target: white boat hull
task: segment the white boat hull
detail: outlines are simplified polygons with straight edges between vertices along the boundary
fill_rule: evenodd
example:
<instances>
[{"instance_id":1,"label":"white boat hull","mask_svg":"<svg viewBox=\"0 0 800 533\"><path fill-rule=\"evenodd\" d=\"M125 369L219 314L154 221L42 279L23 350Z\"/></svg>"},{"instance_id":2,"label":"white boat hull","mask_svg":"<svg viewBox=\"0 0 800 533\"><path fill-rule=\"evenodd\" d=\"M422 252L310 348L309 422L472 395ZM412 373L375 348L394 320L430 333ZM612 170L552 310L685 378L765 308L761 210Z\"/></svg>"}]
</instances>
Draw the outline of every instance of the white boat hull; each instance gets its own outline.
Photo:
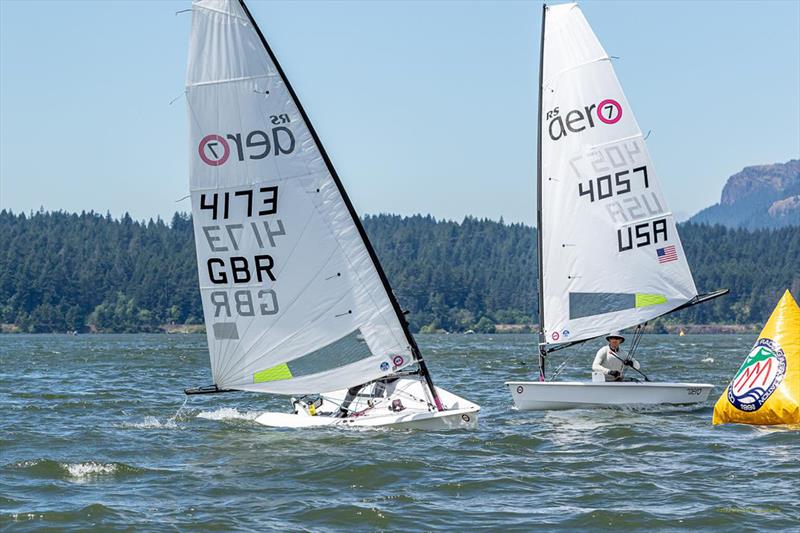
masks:
<instances>
[{"instance_id":1,"label":"white boat hull","mask_svg":"<svg viewBox=\"0 0 800 533\"><path fill-rule=\"evenodd\" d=\"M402 378L391 384L383 395L370 397L371 404L367 404L366 399L362 398L353 402L350 416L338 417L336 415L347 391L337 391L321 394L322 403L316 410L317 414L313 415L301 406L291 413L265 412L255 419L257 423L270 427L289 428L348 427L371 428L423 429L427 430L472 429L477 427L478 415L480 407L441 388L436 389L445 411L438 411L432 407L432 399L428 398L425 388L418 378ZM398 399L403 403L403 410L395 411L391 409L392 403Z\"/></svg>"},{"instance_id":2,"label":"white boat hull","mask_svg":"<svg viewBox=\"0 0 800 533\"><path fill-rule=\"evenodd\" d=\"M512 396L515 406L519 410L561 410L587 408L608 408L632 406L676 405L689 405L705 402L713 388L712 384L684 383L621 382L556 382L512 381L506 383Z\"/></svg>"}]
</instances>

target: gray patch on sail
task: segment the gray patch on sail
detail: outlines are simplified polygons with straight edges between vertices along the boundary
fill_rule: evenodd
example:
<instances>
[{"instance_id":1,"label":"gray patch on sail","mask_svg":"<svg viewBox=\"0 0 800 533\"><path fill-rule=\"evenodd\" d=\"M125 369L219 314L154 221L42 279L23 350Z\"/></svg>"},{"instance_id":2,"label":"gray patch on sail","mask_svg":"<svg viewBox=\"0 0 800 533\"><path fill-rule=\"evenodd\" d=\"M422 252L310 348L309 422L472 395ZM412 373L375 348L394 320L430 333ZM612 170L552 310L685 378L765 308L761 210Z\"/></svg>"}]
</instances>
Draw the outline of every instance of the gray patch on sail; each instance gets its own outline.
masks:
<instances>
[{"instance_id":1,"label":"gray patch on sail","mask_svg":"<svg viewBox=\"0 0 800 533\"><path fill-rule=\"evenodd\" d=\"M617 293L587 293L577 292L575 293L569 293L569 309L570 319L574 319L608 313L634 308L636 303L635 294Z\"/></svg>"},{"instance_id":2,"label":"gray patch on sail","mask_svg":"<svg viewBox=\"0 0 800 533\"><path fill-rule=\"evenodd\" d=\"M319 373L359 361L372 355L359 329L325 346L287 363L291 372L294 377Z\"/></svg>"},{"instance_id":3,"label":"gray patch on sail","mask_svg":"<svg viewBox=\"0 0 800 533\"><path fill-rule=\"evenodd\" d=\"M213 331L215 339L220 340L238 340L239 338L237 324L233 322L228 323L222 322L213 324Z\"/></svg>"}]
</instances>

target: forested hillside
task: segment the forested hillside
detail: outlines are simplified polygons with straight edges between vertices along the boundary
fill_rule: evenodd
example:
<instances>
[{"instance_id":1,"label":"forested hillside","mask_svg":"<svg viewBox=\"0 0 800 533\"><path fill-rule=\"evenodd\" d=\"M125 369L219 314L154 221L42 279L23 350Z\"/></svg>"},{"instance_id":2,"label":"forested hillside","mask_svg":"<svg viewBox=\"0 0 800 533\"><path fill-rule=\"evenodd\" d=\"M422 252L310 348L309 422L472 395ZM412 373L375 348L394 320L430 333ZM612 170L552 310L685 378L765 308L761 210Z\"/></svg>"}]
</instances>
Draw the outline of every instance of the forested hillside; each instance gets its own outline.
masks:
<instances>
[{"instance_id":1,"label":"forested hillside","mask_svg":"<svg viewBox=\"0 0 800 533\"><path fill-rule=\"evenodd\" d=\"M20 331L157 331L161 324L202 323L191 221L187 215L176 214L168 225L164 221L137 222L126 216L119 220L93 213L72 214L42 212L22 215L0 210L0 322L17 326ZM534 321L536 301L535 231L528 226L468 218L459 223L420 216L368 215L363 221L402 306L410 311L412 329L459 331L469 329L491 331L496 323L525 323ZM753 323L765 320L784 288L800 293L800 228L750 231L684 223L679 230L700 291L729 287L732 295L678 313L669 320L700 323Z\"/></svg>"}]
</instances>

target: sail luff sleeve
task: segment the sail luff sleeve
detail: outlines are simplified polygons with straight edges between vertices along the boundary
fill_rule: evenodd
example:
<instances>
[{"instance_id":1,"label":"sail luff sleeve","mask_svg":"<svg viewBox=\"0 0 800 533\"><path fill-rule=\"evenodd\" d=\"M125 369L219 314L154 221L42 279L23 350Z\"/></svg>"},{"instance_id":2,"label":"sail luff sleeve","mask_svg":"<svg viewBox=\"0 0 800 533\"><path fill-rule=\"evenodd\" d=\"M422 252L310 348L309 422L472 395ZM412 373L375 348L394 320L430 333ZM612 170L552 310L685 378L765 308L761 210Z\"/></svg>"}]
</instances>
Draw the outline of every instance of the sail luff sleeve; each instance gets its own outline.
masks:
<instances>
[{"instance_id":1,"label":"sail luff sleeve","mask_svg":"<svg viewBox=\"0 0 800 533\"><path fill-rule=\"evenodd\" d=\"M548 6L543 3L542 8L538 88L537 127L537 172L536 181L537 203L537 287L539 328L538 339L538 356L540 379L545 379L546 349L546 342L544 332L544 288L542 244L543 235L542 198L542 135L543 79L543 72L545 37L546 18Z\"/></svg>"}]
</instances>

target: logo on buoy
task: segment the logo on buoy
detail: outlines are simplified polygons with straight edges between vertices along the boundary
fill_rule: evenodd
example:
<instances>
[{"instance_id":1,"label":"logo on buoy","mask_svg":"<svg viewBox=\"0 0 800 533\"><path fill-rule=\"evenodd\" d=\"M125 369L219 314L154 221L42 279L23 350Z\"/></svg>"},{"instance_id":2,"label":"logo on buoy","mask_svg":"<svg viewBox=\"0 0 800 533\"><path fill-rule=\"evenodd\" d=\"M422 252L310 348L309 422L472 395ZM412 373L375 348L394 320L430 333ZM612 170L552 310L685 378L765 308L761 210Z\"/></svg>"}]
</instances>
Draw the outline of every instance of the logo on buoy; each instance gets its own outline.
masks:
<instances>
[{"instance_id":1,"label":"logo on buoy","mask_svg":"<svg viewBox=\"0 0 800 533\"><path fill-rule=\"evenodd\" d=\"M781 383L786 371L786 360L785 355L778 343L771 339L763 338L758 340L741 367L732 380L728 388L728 400L733 406L742 411L751 412L758 410L766 401Z\"/></svg>"}]
</instances>

